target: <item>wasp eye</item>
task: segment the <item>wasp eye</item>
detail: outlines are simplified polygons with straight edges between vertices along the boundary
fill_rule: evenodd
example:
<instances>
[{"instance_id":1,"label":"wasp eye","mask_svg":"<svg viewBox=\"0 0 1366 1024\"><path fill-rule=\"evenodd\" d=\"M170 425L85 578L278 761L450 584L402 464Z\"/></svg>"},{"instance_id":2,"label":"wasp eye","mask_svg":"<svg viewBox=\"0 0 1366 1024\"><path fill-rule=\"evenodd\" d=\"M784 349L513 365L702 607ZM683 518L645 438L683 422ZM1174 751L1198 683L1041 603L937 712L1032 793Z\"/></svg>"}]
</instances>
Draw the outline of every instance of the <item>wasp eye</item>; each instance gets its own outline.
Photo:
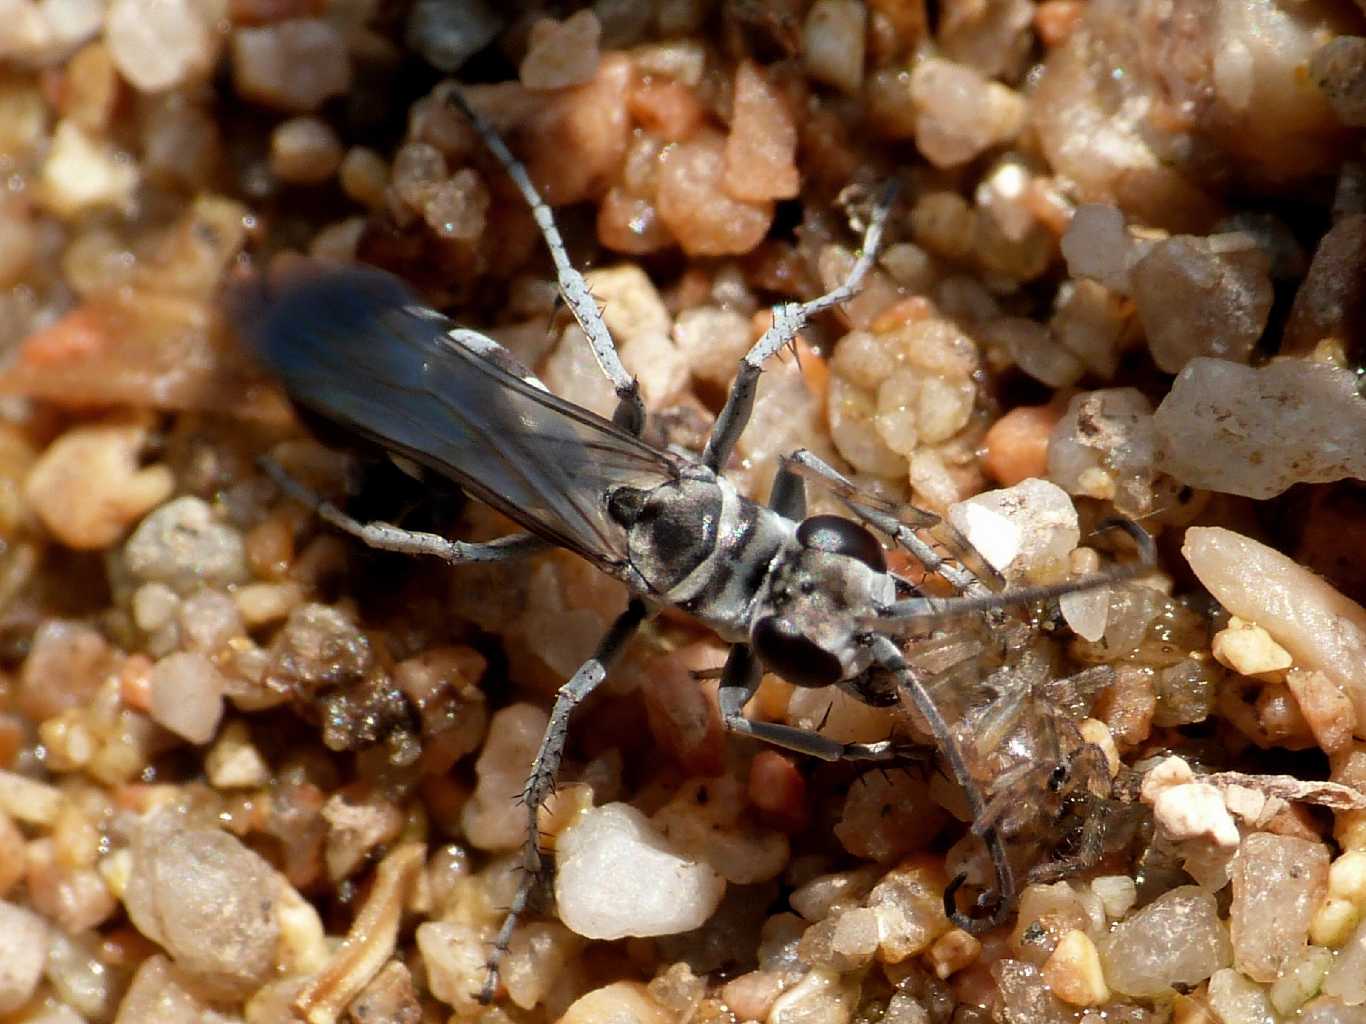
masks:
<instances>
[{"instance_id":1,"label":"wasp eye","mask_svg":"<svg viewBox=\"0 0 1366 1024\"><path fill-rule=\"evenodd\" d=\"M879 573L887 571L884 549L877 539L864 527L844 517L826 514L809 517L798 526L796 537L805 548L842 555L856 559Z\"/></svg>"},{"instance_id":2,"label":"wasp eye","mask_svg":"<svg viewBox=\"0 0 1366 1024\"><path fill-rule=\"evenodd\" d=\"M835 684L843 677L843 668L839 659L802 634L792 623L778 616L769 615L758 620L751 631L751 643L756 654L765 665L793 685L804 687L818 687Z\"/></svg>"}]
</instances>

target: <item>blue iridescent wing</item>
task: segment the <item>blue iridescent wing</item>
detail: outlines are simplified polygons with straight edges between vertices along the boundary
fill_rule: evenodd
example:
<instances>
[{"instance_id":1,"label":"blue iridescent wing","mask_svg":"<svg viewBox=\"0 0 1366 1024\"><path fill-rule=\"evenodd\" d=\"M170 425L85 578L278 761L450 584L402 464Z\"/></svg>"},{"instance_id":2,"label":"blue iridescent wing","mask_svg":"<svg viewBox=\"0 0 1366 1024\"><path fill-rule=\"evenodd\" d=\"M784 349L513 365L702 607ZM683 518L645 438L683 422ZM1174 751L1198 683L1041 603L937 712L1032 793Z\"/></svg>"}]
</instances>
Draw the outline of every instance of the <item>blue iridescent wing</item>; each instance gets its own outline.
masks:
<instances>
[{"instance_id":1,"label":"blue iridescent wing","mask_svg":"<svg viewBox=\"0 0 1366 1024\"><path fill-rule=\"evenodd\" d=\"M233 303L238 329L264 367L280 379L295 403L459 483L469 492L534 533L606 567L620 566L627 557L625 532L607 514L604 498L610 488L627 485L647 490L676 476L675 460L604 419L554 395L519 375L514 361L490 339L456 329L452 321L424 306L400 280L374 268L346 267L295 273L279 288L259 282L248 299Z\"/></svg>"}]
</instances>

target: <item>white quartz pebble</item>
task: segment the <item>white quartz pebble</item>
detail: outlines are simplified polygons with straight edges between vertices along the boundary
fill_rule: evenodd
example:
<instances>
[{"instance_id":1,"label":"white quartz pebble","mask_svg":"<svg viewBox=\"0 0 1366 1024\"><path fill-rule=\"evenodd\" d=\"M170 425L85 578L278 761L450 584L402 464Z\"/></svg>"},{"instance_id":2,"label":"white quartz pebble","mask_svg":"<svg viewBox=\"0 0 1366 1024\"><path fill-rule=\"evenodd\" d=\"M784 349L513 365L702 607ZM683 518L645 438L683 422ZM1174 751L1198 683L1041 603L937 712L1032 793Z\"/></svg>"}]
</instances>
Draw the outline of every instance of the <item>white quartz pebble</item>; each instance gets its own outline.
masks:
<instances>
[{"instance_id":1,"label":"white quartz pebble","mask_svg":"<svg viewBox=\"0 0 1366 1024\"><path fill-rule=\"evenodd\" d=\"M689 860L676 853L639 810L618 802L586 811L557 841L556 899L562 923L581 936L596 939L665 935L687 931L702 925L718 906L727 886L723 878L705 863Z\"/></svg>"}]
</instances>

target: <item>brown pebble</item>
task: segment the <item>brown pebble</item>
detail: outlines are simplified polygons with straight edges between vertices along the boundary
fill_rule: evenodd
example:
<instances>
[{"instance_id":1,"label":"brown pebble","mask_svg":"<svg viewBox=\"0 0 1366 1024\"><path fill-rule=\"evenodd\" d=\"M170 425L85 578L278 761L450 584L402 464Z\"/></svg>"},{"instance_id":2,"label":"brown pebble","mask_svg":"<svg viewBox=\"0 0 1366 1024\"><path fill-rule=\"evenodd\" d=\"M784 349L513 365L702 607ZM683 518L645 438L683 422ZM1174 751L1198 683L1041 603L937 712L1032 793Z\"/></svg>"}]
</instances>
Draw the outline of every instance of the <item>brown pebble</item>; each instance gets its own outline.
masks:
<instances>
[{"instance_id":1,"label":"brown pebble","mask_svg":"<svg viewBox=\"0 0 1366 1024\"><path fill-rule=\"evenodd\" d=\"M1012 486L1026 479L1046 476L1048 443L1052 429L1061 418L1063 407L1057 402L1042 406L1022 406L1009 411L988 430L984 439L983 467L988 475L1004 486Z\"/></svg>"},{"instance_id":2,"label":"brown pebble","mask_svg":"<svg viewBox=\"0 0 1366 1024\"><path fill-rule=\"evenodd\" d=\"M779 828L790 833L800 832L809 820L805 779L791 758L774 750L761 750L751 763L747 788L749 801L757 808L773 818Z\"/></svg>"}]
</instances>

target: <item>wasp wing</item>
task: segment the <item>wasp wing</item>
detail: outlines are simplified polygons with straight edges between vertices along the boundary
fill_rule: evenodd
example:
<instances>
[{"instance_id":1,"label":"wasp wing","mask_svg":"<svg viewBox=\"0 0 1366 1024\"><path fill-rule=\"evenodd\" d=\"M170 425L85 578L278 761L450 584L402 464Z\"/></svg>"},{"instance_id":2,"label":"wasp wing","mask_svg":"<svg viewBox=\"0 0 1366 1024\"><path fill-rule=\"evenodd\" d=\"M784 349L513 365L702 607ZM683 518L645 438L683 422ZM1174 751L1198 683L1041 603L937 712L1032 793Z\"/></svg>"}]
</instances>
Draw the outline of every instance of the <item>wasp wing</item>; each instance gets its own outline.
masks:
<instances>
[{"instance_id":1,"label":"wasp wing","mask_svg":"<svg viewBox=\"0 0 1366 1024\"><path fill-rule=\"evenodd\" d=\"M451 321L427 307L398 279L374 268L348 267L293 273L280 287L258 281L250 298L233 303L239 330L265 368L281 379L293 401L379 445L457 481L471 493L540 537L573 550L603 567L618 568L627 558L625 531L607 515L605 498L611 488L626 485L647 490L676 476L675 460L603 418L552 394L517 373L515 361L493 341L457 328Z\"/></svg>"}]
</instances>

